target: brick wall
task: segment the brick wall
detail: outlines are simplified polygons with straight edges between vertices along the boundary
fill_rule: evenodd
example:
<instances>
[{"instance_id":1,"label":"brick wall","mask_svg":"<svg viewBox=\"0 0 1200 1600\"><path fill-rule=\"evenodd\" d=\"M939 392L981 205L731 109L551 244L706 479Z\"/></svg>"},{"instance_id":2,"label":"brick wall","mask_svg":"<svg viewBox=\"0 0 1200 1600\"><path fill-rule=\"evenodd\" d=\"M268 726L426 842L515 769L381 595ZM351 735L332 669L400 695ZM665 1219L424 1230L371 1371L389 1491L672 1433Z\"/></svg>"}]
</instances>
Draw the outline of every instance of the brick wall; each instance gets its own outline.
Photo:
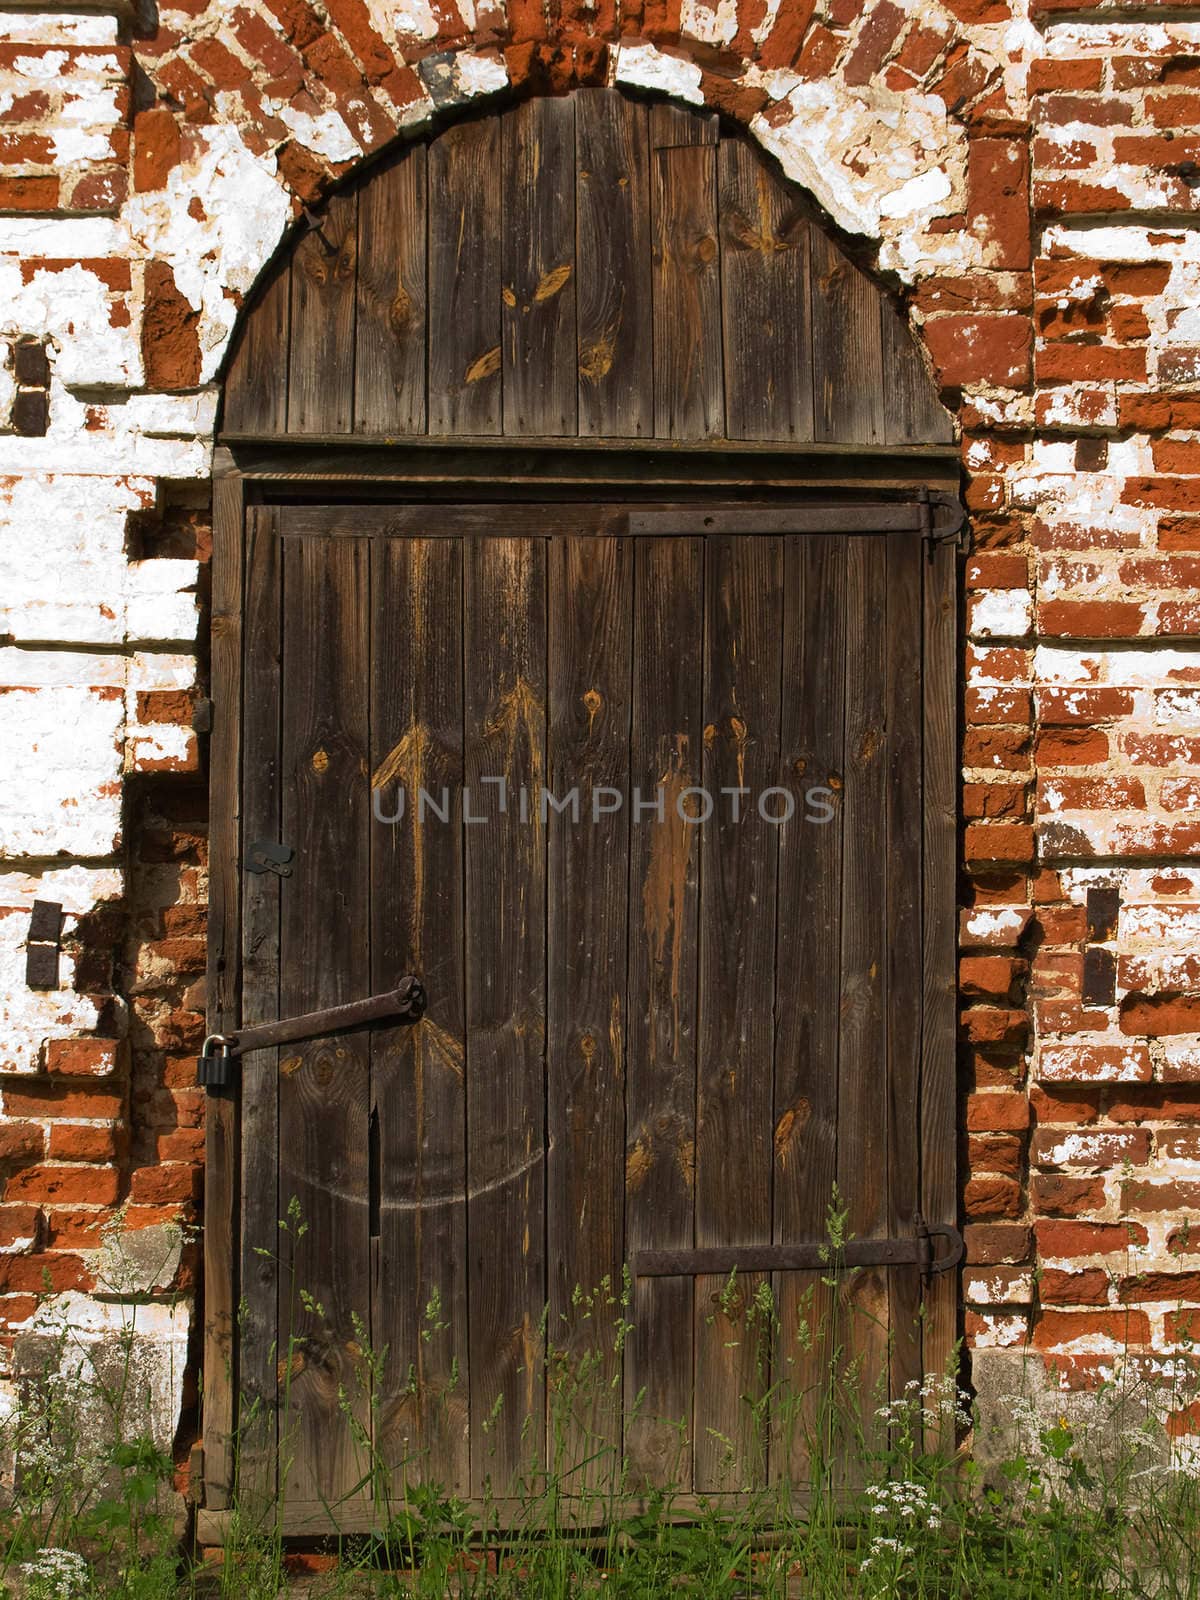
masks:
<instances>
[{"instance_id":1,"label":"brick wall","mask_svg":"<svg viewBox=\"0 0 1200 1600\"><path fill-rule=\"evenodd\" d=\"M0 8L0 478L7 523L0 537L0 723L7 752L0 877L4 1010L0 1315L27 1328L47 1277L58 1303L85 1305L99 1265L95 1230L123 1203L134 1228L186 1211L196 1199L202 1107L189 1083L202 1012L204 824L193 706L202 677L205 487L220 365L242 302L291 220L348 170L441 107L515 87L543 91L606 80L659 89L739 118L843 228L868 239L881 271L905 295L947 402L958 413L974 543L965 582L961 972L966 1334L977 1364L1031 1344L1065 1384L1089 1381L1130 1344L1152 1364L1186 1332L1200 1296L1200 685L1200 286L1200 26L1175 9L1062 0L873 0L597 0L591 4L444 0L162 0L152 33L105 13ZM23 986L23 941L33 898L59 900L68 912L60 989L34 993Z\"/></svg>"}]
</instances>

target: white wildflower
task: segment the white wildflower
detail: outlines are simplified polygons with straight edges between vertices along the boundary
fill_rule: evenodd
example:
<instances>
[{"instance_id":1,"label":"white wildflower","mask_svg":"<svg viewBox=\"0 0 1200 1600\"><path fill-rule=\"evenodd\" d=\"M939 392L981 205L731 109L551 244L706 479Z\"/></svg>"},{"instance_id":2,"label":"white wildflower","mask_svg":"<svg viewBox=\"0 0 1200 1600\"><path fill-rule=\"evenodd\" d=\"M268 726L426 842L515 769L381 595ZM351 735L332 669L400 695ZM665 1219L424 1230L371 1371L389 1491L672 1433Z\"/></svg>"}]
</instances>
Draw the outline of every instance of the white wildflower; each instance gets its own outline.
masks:
<instances>
[{"instance_id":1,"label":"white wildflower","mask_svg":"<svg viewBox=\"0 0 1200 1600\"><path fill-rule=\"evenodd\" d=\"M21 1572L26 1581L26 1594L29 1600L75 1600L86 1593L88 1586L88 1563L79 1553L52 1547L41 1549L32 1561L22 1565Z\"/></svg>"}]
</instances>

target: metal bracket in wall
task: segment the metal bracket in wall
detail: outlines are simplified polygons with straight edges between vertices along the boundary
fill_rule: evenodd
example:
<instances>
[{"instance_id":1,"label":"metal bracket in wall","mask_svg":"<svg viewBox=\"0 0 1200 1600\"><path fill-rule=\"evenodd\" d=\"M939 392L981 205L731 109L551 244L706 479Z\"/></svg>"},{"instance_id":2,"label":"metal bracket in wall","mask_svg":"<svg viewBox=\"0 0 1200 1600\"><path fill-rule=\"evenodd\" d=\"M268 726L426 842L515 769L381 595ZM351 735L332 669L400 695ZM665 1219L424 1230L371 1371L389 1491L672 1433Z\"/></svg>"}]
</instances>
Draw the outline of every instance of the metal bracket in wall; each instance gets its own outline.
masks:
<instances>
[{"instance_id":1,"label":"metal bracket in wall","mask_svg":"<svg viewBox=\"0 0 1200 1600\"><path fill-rule=\"evenodd\" d=\"M59 979L59 962L63 916L61 904L42 900L34 900L26 946L26 983L29 988L43 990L57 988Z\"/></svg>"}]
</instances>

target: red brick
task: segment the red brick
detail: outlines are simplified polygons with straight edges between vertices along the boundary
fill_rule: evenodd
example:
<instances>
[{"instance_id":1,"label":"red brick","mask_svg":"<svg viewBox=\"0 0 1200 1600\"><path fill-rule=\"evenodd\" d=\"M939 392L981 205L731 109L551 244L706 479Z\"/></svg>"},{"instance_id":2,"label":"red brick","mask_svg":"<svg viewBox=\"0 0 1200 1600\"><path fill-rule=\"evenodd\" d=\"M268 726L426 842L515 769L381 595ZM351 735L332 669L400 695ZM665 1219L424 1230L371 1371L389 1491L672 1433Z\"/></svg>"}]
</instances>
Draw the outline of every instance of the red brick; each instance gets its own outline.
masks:
<instances>
[{"instance_id":1,"label":"red brick","mask_svg":"<svg viewBox=\"0 0 1200 1600\"><path fill-rule=\"evenodd\" d=\"M1159 1182L1143 1179L1130 1179L1121 1185L1121 1203L1123 1208L1148 1214L1169 1213L1200 1209L1200 1182L1169 1179Z\"/></svg>"},{"instance_id":2,"label":"red brick","mask_svg":"<svg viewBox=\"0 0 1200 1600\"><path fill-rule=\"evenodd\" d=\"M1030 1157L1033 1164L1099 1169L1114 1168L1126 1164L1141 1165L1150 1159L1151 1137L1149 1131L1127 1129L1119 1131L1087 1127L1076 1131L1068 1127L1038 1128L1032 1137Z\"/></svg>"},{"instance_id":3,"label":"red brick","mask_svg":"<svg viewBox=\"0 0 1200 1600\"><path fill-rule=\"evenodd\" d=\"M1007 1045L1019 1047L1025 1043L1029 1028L1029 1019L1025 1012L985 1005L968 1007L963 1013L962 1020L966 1037L974 1043L984 1045Z\"/></svg>"},{"instance_id":4,"label":"red brick","mask_svg":"<svg viewBox=\"0 0 1200 1600\"><path fill-rule=\"evenodd\" d=\"M976 1093L969 1096L967 1103L967 1127L969 1131L1021 1131L1029 1127L1029 1103L1021 1093Z\"/></svg>"},{"instance_id":5,"label":"red brick","mask_svg":"<svg viewBox=\"0 0 1200 1600\"><path fill-rule=\"evenodd\" d=\"M1033 1225L1039 1254L1044 1257L1059 1259L1085 1256L1125 1254L1148 1243L1148 1233L1143 1225L1132 1223L1092 1223L1051 1220L1039 1220Z\"/></svg>"},{"instance_id":6,"label":"red brick","mask_svg":"<svg viewBox=\"0 0 1200 1600\"><path fill-rule=\"evenodd\" d=\"M44 1153L44 1131L39 1124L27 1122L0 1122L0 1165L7 1169L25 1163L42 1160Z\"/></svg>"},{"instance_id":7,"label":"red brick","mask_svg":"<svg viewBox=\"0 0 1200 1600\"><path fill-rule=\"evenodd\" d=\"M1008 1177L989 1175L970 1178L965 1188L963 1202L966 1214L973 1218L997 1217L1016 1218L1021 1212L1021 1193L1019 1184Z\"/></svg>"},{"instance_id":8,"label":"red brick","mask_svg":"<svg viewBox=\"0 0 1200 1600\"><path fill-rule=\"evenodd\" d=\"M1028 971L1028 965L1023 959L998 955L974 955L962 957L959 966L959 982L961 992L970 999L989 998L1005 1002L1011 999Z\"/></svg>"},{"instance_id":9,"label":"red brick","mask_svg":"<svg viewBox=\"0 0 1200 1600\"><path fill-rule=\"evenodd\" d=\"M36 1249L45 1231L45 1217L40 1207L28 1204L0 1204L0 1250L11 1253L20 1245L29 1249Z\"/></svg>"},{"instance_id":10,"label":"red brick","mask_svg":"<svg viewBox=\"0 0 1200 1600\"><path fill-rule=\"evenodd\" d=\"M59 181L56 176L30 177L0 177L0 212L53 212L59 207Z\"/></svg>"},{"instance_id":11,"label":"red brick","mask_svg":"<svg viewBox=\"0 0 1200 1600\"><path fill-rule=\"evenodd\" d=\"M971 824L964 831L964 848L965 860L973 862L1031 862L1035 854L1034 833L1032 827L1015 824Z\"/></svg>"},{"instance_id":12,"label":"red brick","mask_svg":"<svg viewBox=\"0 0 1200 1600\"><path fill-rule=\"evenodd\" d=\"M1023 1170L1024 1140L1015 1134L971 1134L968 1139L967 1156L967 1169L973 1174L994 1173L1019 1179Z\"/></svg>"},{"instance_id":13,"label":"red brick","mask_svg":"<svg viewBox=\"0 0 1200 1600\"><path fill-rule=\"evenodd\" d=\"M127 1063L127 1051L122 1041L90 1037L69 1039L52 1039L47 1041L44 1050L44 1069L49 1074L62 1077L83 1077L101 1079L110 1077L124 1070Z\"/></svg>"},{"instance_id":14,"label":"red brick","mask_svg":"<svg viewBox=\"0 0 1200 1600\"><path fill-rule=\"evenodd\" d=\"M41 1254L0 1257L0 1293L25 1293L39 1295L50 1292L60 1293L73 1290L86 1290L94 1287L94 1278L80 1256L49 1251Z\"/></svg>"},{"instance_id":15,"label":"red brick","mask_svg":"<svg viewBox=\"0 0 1200 1600\"><path fill-rule=\"evenodd\" d=\"M50 1129L49 1155L53 1160L108 1163L118 1160L123 1153L127 1138L125 1131L112 1126L95 1126L64 1124L53 1124Z\"/></svg>"},{"instance_id":16,"label":"red brick","mask_svg":"<svg viewBox=\"0 0 1200 1600\"><path fill-rule=\"evenodd\" d=\"M1023 1262L1029 1258L1031 1233L1027 1226L1018 1224L974 1224L966 1225L963 1231L967 1262L977 1265L991 1265L1009 1262Z\"/></svg>"},{"instance_id":17,"label":"red brick","mask_svg":"<svg viewBox=\"0 0 1200 1600\"><path fill-rule=\"evenodd\" d=\"M10 1178L5 1190L5 1199L32 1202L48 1205L90 1204L100 1206L113 1206L119 1196L119 1177L114 1169L85 1166L41 1166L30 1167Z\"/></svg>"},{"instance_id":18,"label":"red brick","mask_svg":"<svg viewBox=\"0 0 1200 1600\"><path fill-rule=\"evenodd\" d=\"M1037 1173L1031 1178L1030 1193L1033 1206L1042 1214L1069 1217L1078 1217L1103 1208L1106 1200L1103 1179L1077 1177L1059 1173Z\"/></svg>"},{"instance_id":19,"label":"red brick","mask_svg":"<svg viewBox=\"0 0 1200 1600\"><path fill-rule=\"evenodd\" d=\"M1134 637L1141 631L1144 618L1144 607L1138 603L1119 601L1049 601L1038 606L1039 632L1048 637L1096 639Z\"/></svg>"},{"instance_id":20,"label":"red brick","mask_svg":"<svg viewBox=\"0 0 1200 1600\"><path fill-rule=\"evenodd\" d=\"M1070 1271L1054 1268L1044 1268L1041 1273L1038 1284L1039 1297L1044 1304L1075 1304L1108 1305L1110 1298L1111 1283L1107 1272L1097 1268L1092 1268Z\"/></svg>"},{"instance_id":21,"label":"red brick","mask_svg":"<svg viewBox=\"0 0 1200 1600\"><path fill-rule=\"evenodd\" d=\"M1031 734L1026 728L990 728L983 729L969 728L964 736L962 758L963 766L969 769L980 769L996 771L1020 771L1030 769Z\"/></svg>"},{"instance_id":22,"label":"red brick","mask_svg":"<svg viewBox=\"0 0 1200 1600\"><path fill-rule=\"evenodd\" d=\"M1144 381L1146 377L1146 356L1144 350L1111 346L1056 343L1040 347L1035 356L1035 370L1038 383L1067 383L1109 380Z\"/></svg>"},{"instance_id":23,"label":"red brick","mask_svg":"<svg viewBox=\"0 0 1200 1600\"><path fill-rule=\"evenodd\" d=\"M968 820L989 819L1022 820L1028 815L1027 787L1023 784L971 783L963 785L962 794L963 814Z\"/></svg>"},{"instance_id":24,"label":"red brick","mask_svg":"<svg viewBox=\"0 0 1200 1600\"><path fill-rule=\"evenodd\" d=\"M1098 90L1101 86L1104 64L1102 59L1088 59L1072 60L1055 57L1046 57L1030 60L1028 86L1031 95L1043 95L1057 91L1075 91Z\"/></svg>"},{"instance_id":25,"label":"red brick","mask_svg":"<svg viewBox=\"0 0 1200 1600\"><path fill-rule=\"evenodd\" d=\"M194 1166L180 1162L160 1166L140 1168L131 1175L130 1198L134 1204L157 1205L188 1202L197 1197L198 1189L198 1174Z\"/></svg>"},{"instance_id":26,"label":"red brick","mask_svg":"<svg viewBox=\"0 0 1200 1600\"><path fill-rule=\"evenodd\" d=\"M983 239L988 264L999 269L1025 269L1031 264L1028 148L1014 139L972 139L968 147L968 213L971 220L971 231Z\"/></svg>"},{"instance_id":27,"label":"red brick","mask_svg":"<svg viewBox=\"0 0 1200 1600\"><path fill-rule=\"evenodd\" d=\"M890 53L907 21L906 11L887 0L876 0L861 29L854 49L843 67L841 76L844 82L853 87L864 87L880 68Z\"/></svg>"},{"instance_id":28,"label":"red brick","mask_svg":"<svg viewBox=\"0 0 1200 1600\"><path fill-rule=\"evenodd\" d=\"M110 1088L81 1088L69 1083L36 1080L18 1085L12 1081L4 1088L3 1103L5 1116L58 1117L70 1120L115 1120L124 1114L124 1095Z\"/></svg>"},{"instance_id":29,"label":"red brick","mask_svg":"<svg viewBox=\"0 0 1200 1600\"><path fill-rule=\"evenodd\" d=\"M1175 1303L1200 1301L1200 1272L1167 1273L1150 1271L1132 1274L1121 1279L1118 1295L1123 1302L1148 1303L1167 1301Z\"/></svg>"},{"instance_id":30,"label":"red brick","mask_svg":"<svg viewBox=\"0 0 1200 1600\"><path fill-rule=\"evenodd\" d=\"M1200 1032L1200 996L1162 992L1154 994L1130 994L1122 1000L1120 1008L1120 1026L1123 1033L1151 1037L1161 1037L1187 1033Z\"/></svg>"},{"instance_id":31,"label":"red brick","mask_svg":"<svg viewBox=\"0 0 1200 1600\"><path fill-rule=\"evenodd\" d=\"M1027 319L1014 313L996 316L977 316L946 314L930 317L924 325L924 337L941 384L947 387L975 386L987 383L1016 388L1024 387L1028 382L1032 332Z\"/></svg>"},{"instance_id":32,"label":"red brick","mask_svg":"<svg viewBox=\"0 0 1200 1600\"><path fill-rule=\"evenodd\" d=\"M1150 1343L1150 1326L1148 1317L1141 1311L1079 1312L1044 1310L1038 1319L1033 1330L1032 1343L1036 1348L1051 1349L1078 1339L1102 1337L1120 1346Z\"/></svg>"}]
</instances>

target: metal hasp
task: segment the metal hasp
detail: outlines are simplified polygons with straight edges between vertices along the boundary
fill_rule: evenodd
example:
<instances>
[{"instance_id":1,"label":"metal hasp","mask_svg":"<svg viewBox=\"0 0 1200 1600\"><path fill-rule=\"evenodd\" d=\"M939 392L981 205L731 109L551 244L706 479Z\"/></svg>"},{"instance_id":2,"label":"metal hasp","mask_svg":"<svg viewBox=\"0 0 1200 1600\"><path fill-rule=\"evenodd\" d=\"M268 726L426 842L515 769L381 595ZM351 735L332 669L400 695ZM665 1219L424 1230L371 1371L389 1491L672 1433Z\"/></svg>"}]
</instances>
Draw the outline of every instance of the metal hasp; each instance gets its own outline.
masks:
<instances>
[{"instance_id":1,"label":"metal hasp","mask_svg":"<svg viewBox=\"0 0 1200 1600\"><path fill-rule=\"evenodd\" d=\"M419 1021L426 1009L427 995L418 977L406 976L394 990L342 1005L273 1022L251 1026L226 1034L214 1034L206 1038L197 1065L197 1084L210 1089L227 1088L233 1085L236 1058L250 1051L316 1038L379 1021L387 1021L394 1025L411 1025Z\"/></svg>"},{"instance_id":2,"label":"metal hasp","mask_svg":"<svg viewBox=\"0 0 1200 1600\"><path fill-rule=\"evenodd\" d=\"M964 1257L964 1242L957 1228L943 1224L927 1224L919 1219L912 1237L849 1241L839 1249L820 1243L742 1246L640 1251L633 1256L632 1271L635 1277L726 1275L734 1271L838 1270L871 1266L917 1265L925 1277L954 1269ZM934 1244L939 1238L945 1246L939 1253Z\"/></svg>"}]
</instances>

